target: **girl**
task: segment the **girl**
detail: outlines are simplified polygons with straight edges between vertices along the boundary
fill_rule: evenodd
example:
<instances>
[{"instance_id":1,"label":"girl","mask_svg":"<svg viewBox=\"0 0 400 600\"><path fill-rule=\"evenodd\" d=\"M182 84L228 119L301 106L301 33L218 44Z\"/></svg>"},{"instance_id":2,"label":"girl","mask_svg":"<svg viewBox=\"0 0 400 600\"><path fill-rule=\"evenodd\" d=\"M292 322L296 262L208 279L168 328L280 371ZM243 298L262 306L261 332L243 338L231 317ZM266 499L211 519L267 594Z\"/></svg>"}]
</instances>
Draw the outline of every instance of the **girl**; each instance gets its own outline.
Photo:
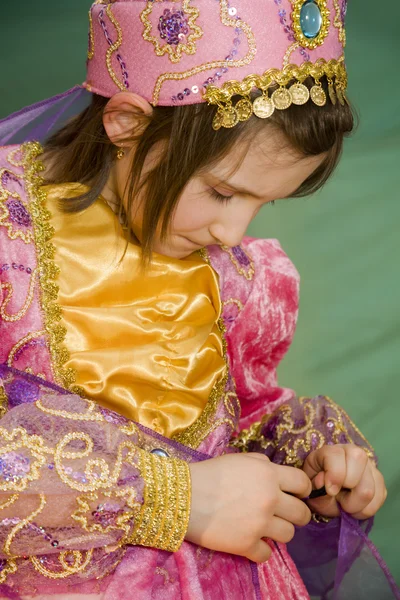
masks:
<instances>
[{"instance_id":1,"label":"girl","mask_svg":"<svg viewBox=\"0 0 400 600\"><path fill-rule=\"evenodd\" d=\"M331 598L398 597L396 586L366 535L387 494L372 448L341 408L325 397L301 398L277 385L276 370L293 337L298 305L298 275L276 240L243 239L247 226L264 204L289 196L301 196L318 190L335 170L345 136L352 131L353 117L345 96L347 78L343 60L344 28L340 3L320 0L240 0L174 1L120 0L94 3L90 13L87 89L77 88L12 116L1 123L0 177L1 322L0 535L2 539L1 592L4 598L183 599L306 599L311 594ZM371 583L353 587L361 567L371 575Z\"/></svg>"}]
</instances>

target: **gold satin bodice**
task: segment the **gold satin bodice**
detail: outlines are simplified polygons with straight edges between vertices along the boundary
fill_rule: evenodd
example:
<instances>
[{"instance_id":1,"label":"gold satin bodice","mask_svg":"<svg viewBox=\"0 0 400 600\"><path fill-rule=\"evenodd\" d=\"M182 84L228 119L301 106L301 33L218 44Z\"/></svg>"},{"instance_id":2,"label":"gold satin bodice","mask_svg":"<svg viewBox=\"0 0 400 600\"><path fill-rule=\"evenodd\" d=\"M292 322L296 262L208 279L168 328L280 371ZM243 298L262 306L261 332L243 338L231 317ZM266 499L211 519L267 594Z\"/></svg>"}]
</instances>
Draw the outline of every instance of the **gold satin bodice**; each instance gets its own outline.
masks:
<instances>
[{"instance_id":1,"label":"gold satin bodice","mask_svg":"<svg viewBox=\"0 0 400 600\"><path fill-rule=\"evenodd\" d=\"M199 417L214 386L226 370L221 334L217 325L221 307L217 274L197 252L182 260L154 254L151 265L143 271L140 267L140 247L127 242L115 213L101 198L86 211L76 214L64 214L57 204L61 198L82 193L83 186L68 184L46 186L47 202L51 215L51 224L55 230L53 241L56 250L55 261L60 270L58 302L62 309L63 321L67 331L65 344L69 352L69 359L65 366L75 370L77 383L91 399L164 435L170 437L181 432Z\"/></svg>"}]
</instances>

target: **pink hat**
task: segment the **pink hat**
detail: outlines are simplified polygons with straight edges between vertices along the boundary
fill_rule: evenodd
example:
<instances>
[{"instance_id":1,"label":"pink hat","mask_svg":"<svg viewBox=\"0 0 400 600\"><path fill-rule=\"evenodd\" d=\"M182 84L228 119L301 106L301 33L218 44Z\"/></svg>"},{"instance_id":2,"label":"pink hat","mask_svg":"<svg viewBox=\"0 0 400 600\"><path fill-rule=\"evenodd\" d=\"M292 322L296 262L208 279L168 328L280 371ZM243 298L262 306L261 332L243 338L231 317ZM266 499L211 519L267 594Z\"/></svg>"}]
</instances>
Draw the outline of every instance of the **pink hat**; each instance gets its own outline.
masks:
<instances>
[{"instance_id":1,"label":"pink hat","mask_svg":"<svg viewBox=\"0 0 400 600\"><path fill-rule=\"evenodd\" d=\"M326 95L319 81L324 76L328 77L330 101L343 103L347 81L343 52L345 41L344 18L347 0L178 0L174 1L152 0L96 0L89 13L90 25L87 78L84 85L89 90L108 98L122 90L129 90L142 96L154 105L174 105L199 103L205 101L219 106L214 123L214 128L234 126L239 120L246 120L253 113L262 118L270 116L275 109L284 109L293 104L305 104L310 97L315 104L322 106L326 103ZM252 102L248 95L256 87L264 93ZM315 83L311 89L302 84L307 77L312 77ZM232 97L240 95L241 99L233 106ZM272 86L276 88L270 98L267 89Z\"/></svg>"}]
</instances>

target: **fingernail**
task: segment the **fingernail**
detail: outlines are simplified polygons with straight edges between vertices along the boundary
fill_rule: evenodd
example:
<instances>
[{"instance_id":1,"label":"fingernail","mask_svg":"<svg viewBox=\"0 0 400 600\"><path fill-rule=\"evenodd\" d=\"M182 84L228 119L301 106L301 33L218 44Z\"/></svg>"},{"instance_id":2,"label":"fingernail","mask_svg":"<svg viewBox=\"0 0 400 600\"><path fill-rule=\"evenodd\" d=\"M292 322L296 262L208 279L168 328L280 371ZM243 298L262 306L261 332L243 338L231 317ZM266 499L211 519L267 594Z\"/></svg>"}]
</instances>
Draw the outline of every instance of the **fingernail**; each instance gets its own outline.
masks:
<instances>
[{"instance_id":1,"label":"fingernail","mask_svg":"<svg viewBox=\"0 0 400 600\"><path fill-rule=\"evenodd\" d=\"M334 485L329 485L328 488L330 495L334 495L335 496L339 493L340 489L341 488L337 485L333 484Z\"/></svg>"}]
</instances>

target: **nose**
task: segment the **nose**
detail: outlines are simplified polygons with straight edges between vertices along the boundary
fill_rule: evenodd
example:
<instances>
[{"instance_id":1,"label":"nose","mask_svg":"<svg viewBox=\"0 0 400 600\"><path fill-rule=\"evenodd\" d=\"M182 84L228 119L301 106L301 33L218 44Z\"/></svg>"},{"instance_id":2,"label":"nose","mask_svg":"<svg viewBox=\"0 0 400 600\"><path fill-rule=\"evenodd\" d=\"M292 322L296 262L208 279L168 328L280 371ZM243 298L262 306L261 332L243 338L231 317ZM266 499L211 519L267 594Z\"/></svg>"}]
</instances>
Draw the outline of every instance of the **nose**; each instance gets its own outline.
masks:
<instances>
[{"instance_id":1,"label":"nose","mask_svg":"<svg viewBox=\"0 0 400 600\"><path fill-rule=\"evenodd\" d=\"M240 244L245 234L248 224L246 224L246 227L235 227L227 225L216 224L211 226L209 230L212 236L221 244L230 247L236 246Z\"/></svg>"},{"instance_id":2,"label":"nose","mask_svg":"<svg viewBox=\"0 0 400 600\"><path fill-rule=\"evenodd\" d=\"M221 219L211 225L209 229L210 234L223 245L230 247L236 246L240 244L251 221L251 217L244 216L243 214L237 214L235 215L226 215L224 219Z\"/></svg>"}]
</instances>

